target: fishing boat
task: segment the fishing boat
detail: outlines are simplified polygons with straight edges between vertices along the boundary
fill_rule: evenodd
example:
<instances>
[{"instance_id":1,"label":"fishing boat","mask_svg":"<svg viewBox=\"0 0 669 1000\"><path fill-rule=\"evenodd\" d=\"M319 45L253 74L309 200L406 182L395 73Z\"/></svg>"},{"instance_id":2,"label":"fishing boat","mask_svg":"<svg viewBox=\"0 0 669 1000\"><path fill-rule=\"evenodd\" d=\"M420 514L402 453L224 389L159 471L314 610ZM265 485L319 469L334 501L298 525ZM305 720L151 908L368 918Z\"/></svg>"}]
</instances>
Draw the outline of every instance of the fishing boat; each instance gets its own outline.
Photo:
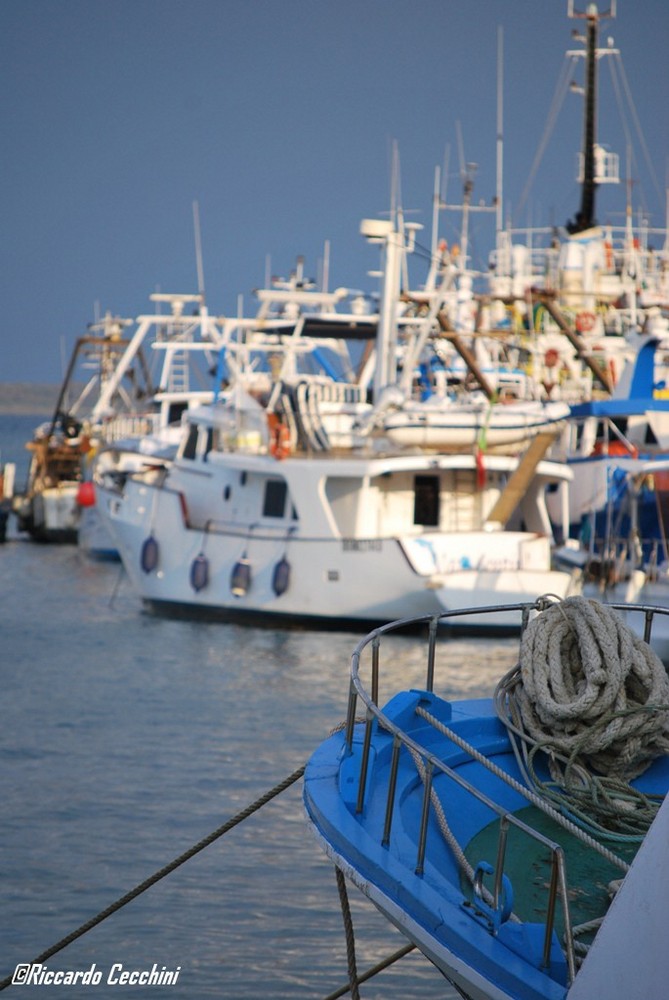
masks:
<instances>
[{"instance_id":1,"label":"fishing boat","mask_svg":"<svg viewBox=\"0 0 669 1000\"><path fill-rule=\"evenodd\" d=\"M555 434L537 434L523 454L485 454L413 448L392 443L383 429L384 401L397 390L397 340L419 336L431 317L398 322L399 293L390 279L384 284L384 304L378 316L318 308L318 292L288 290L292 326L274 329L266 317L250 331L240 347L258 356L252 364L237 364L219 401L186 413L179 450L168 467L145 469L95 482L101 508L132 583L148 609L197 617L313 624L336 627L391 620L409 606L417 613L469 606L473 595L497 601L531 599L548 590L564 596L579 586L578 572L552 569L553 536L545 505L546 490L568 490L571 471L545 457ZM405 235L386 221L364 220L364 234L383 241L389 259L406 251ZM363 339L369 344L356 364L351 349ZM398 262L390 260L385 275L398 275ZM226 356L234 360L240 352L231 340ZM484 618L467 620L470 627L485 628Z\"/></svg>"},{"instance_id":2,"label":"fishing boat","mask_svg":"<svg viewBox=\"0 0 669 1000\"><path fill-rule=\"evenodd\" d=\"M12 508L16 470L15 463L0 463L0 542L6 542L7 527Z\"/></svg>"},{"instance_id":3,"label":"fishing boat","mask_svg":"<svg viewBox=\"0 0 669 1000\"><path fill-rule=\"evenodd\" d=\"M215 318L209 316L202 295L155 293L156 313L139 316L132 331L133 321L108 314L99 322L92 324L88 333L76 339L52 418L39 426L26 446L32 455L25 488L13 501L19 529L27 532L35 540L45 542L78 543L81 530L81 549L93 555L106 553L111 544L96 516L95 494L91 479L91 464L101 448L121 440L129 453L143 438L151 436L154 449L174 449L182 412L190 406L213 398L213 380L208 371L217 361L221 333ZM195 310L192 316L186 312L187 306ZM167 303L170 313L161 311Z\"/></svg>"},{"instance_id":4,"label":"fishing boat","mask_svg":"<svg viewBox=\"0 0 669 1000\"><path fill-rule=\"evenodd\" d=\"M652 458L626 454L608 457L610 478L607 504L604 510L591 512L584 520L583 544L572 550L569 544L556 550L556 562L568 564L575 558L582 564L583 593L606 603L669 608L669 457L665 455ZM653 649L665 664L669 664L669 619L662 617L655 624L652 639ZM625 621L640 635L644 635L646 625L644 612L627 609L623 614Z\"/></svg>"},{"instance_id":5,"label":"fishing boat","mask_svg":"<svg viewBox=\"0 0 669 1000\"><path fill-rule=\"evenodd\" d=\"M602 24L617 15L615 2L602 11L592 2L578 11L573 0L568 0L568 17L580 20L584 32L573 31L576 46L568 51L540 148L546 149L559 104L567 91L572 70L578 65L584 66L583 85L570 87L583 95L583 128L577 175L581 199L574 216L561 226L505 229L498 207L496 250L491 254L489 281L490 309L496 323L509 329L522 328L533 345L533 366L536 379L558 386L569 373L575 355L592 376L593 385L611 393L629 349L627 340L647 331L669 304L668 236L666 226L652 225L646 210L633 204L633 185L630 177L622 186L619 158L598 136L598 110L604 94L598 67L608 65L626 134L630 133L624 116L635 122L638 137L633 156L645 155L649 176L655 177L627 83L620 51L609 37L606 47L598 43ZM624 223L613 223L613 214L599 221L596 200L605 190L614 191L619 185L625 188L627 197L617 213ZM498 205L503 204L499 182Z\"/></svg>"},{"instance_id":6,"label":"fishing boat","mask_svg":"<svg viewBox=\"0 0 669 1000\"><path fill-rule=\"evenodd\" d=\"M130 321L108 314L100 323L92 324L89 332L76 340L59 393L55 409L50 420L38 426L26 447L32 454L24 491L14 497L14 509L20 531L26 531L35 541L76 543L78 512L76 498L86 458L95 446L97 403L99 396L130 343L123 333ZM132 396L145 391L144 369L140 366L136 378L126 388Z\"/></svg>"},{"instance_id":7,"label":"fishing boat","mask_svg":"<svg viewBox=\"0 0 669 1000\"><path fill-rule=\"evenodd\" d=\"M569 472L563 464L531 458L531 474L517 487L518 460L510 456L488 456L482 484L475 455L439 455L391 450L383 454L364 449L314 454L303 437L294 442L251 396L245 405L203 407L188 414L179 451L168 468L150 468L97 485L99 502L132 583L149 609L198 617L286 621L340 626L390 620L408 606L418 612L468 606L474 596L516 600L549 589L564 596L578 586L578 573L552 569L550 528L543 496L548 485L568 485ZM483 618L468 624L484 627Z\"/></svg>"},{"instance_id":8,"label":"fishing boat","mask_svg":"<svg viewBox=\"0 0 669 1000\"><path fill-rule=\"evenodd\" d=\"M556 451L575 471L575 483L570 495L570 522L572 535L576 536L582 528L583 518L604 517L612 501L620 490L620 476L628 463L633 469L638 459L656 460L669 455L669 399L667 395L668 356L662 341L653 335L636 338L633 358L626 362L614 391L608 398L590 399L571 405L559 447Z\"/></svg>"},{"instance_id":9,"label":"fishing boat","mask_svg":"<svg viewBox=\"0 0 669 1000\"><path fill-rule=\"evenodd\" d=\"M100 560L118 559L118 552L97 505L95 482L108 473L114 475L153 463L161 464L173 458L180 440L182 416L188 409L212 400L217 392L213 375L224 340L223 322L209 314L203 294L155 293L149 297L156 311L137 316L135 329L109 378L103 386L93 414L95 421L95 443L82 467L74 499L78 548L85 556ZM124 398L124 406L119 403L125 381L132 378L138 361L148 373L147 390L134 402Z\"/></svg>"},{"instance_id":10,"label":"fishing boat","mask_svg":"<svg viewBox=\"0 0 669 1000\"><path fill-rule=\"evenodd\" d=\"M377 629L358 643L353 654L346 720L311 756L304 777L304 802L312 831L337 870L369 899L433 963L463 996L480 1000L585 1000L599 995L612 998L661 997L666 993L667 961L663 933L666 904L660 872L666 867L669 838L669 681L664 667L647 643L632 632L615 609L580 596L561 601L547 598L513 609L522 621L517 663L499 682L491 699L448 701L448 676L442 672L449 632L461 615L404 619ZM425 685L413 691L391 688L394 634L422 627ZM648 633L667 609L645 609ZM350 934L349 969L356 969Z\"/></svg>"}]
</instances>

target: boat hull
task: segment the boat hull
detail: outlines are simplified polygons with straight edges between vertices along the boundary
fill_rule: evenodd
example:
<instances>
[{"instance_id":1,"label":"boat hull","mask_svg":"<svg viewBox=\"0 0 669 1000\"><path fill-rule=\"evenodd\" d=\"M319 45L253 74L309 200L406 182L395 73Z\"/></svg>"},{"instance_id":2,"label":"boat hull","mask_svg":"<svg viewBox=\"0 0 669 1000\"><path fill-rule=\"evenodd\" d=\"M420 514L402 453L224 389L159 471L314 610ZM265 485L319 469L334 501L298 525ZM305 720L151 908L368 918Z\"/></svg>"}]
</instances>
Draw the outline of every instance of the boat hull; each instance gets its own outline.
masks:
<instances>
[{"instance_id":1,"label":"boat hull","mask_svg":"<svg viewBox=\"0 0 669 1000\"><path fill-rule=\"evenodd\" d=\"M179 492L129 479L121 495L98 486L98 502L132 583L148 609L191 618L316 625L330 627L367 626L411 615L442 613L444 600L456 602L458 607L480 605L479 586L492 593L503 576L497 571L485 573L478 564L485 549L516 543L504 591L531 601L552 589L564 593L572 586L571 574L550 572L549 563L534 573L522 574L519 554L524 543L539 536L521 532L434 532L415 537L354 538L303 536L291 526L289 531L251 525L190 527L186 502ZM488 627L484 615L462 621L463 628L480 632ZM469 546L469 554L456 571L449 561L452 552ZM435 584L435 573L448 566L447 581L437 575L442 594ZM504 626L517 629L521 622L517 615ZM241 585L235 576L242 565L245 577ZM543 545L550 561L547 539L539 539ZM284 574L281 586L276 582L279 571Z\"/></svg>"},{"instance_id":2,"label":"boat hull","mask_svg":"<svg viewBox=\"0 0 669 1000\"><path fill-rule=\"evenodd\" d=\"M373 770L368 779L368 792L362 815L358 813L349 785L356 791L365 727L358 726L351 757L342 754L344 739L341 733L327 741L315 752L305 771L304 798L306 810L314 831L332 858L382 913L420 948L450 981L478 1000L565 1000L567 983L556 981L530 965L479 922L468 906L452 854L438 843L440 835L435 823L428 831L431 850L422 872L418 871L418 831L423 787L412 764L401 761L389 845L382 844L392 742L391 734L375 734L373 741ZM449 726L469 733L483 753L495 755L496 761L518 777L510 749L489 701L464 702L451 713L434 698L414 692L397 696L396 710L388 713L390 720L403 718L421 698L431 711L449 716ZM464 799L447 810L459 842L468 842L491 817ZM524 803L518 794L508 793L506 807L518 809ZM463 761L463 753L453 746L452 762ZM445 800L440 777L434 781L441 801ZM468 767L468 780L473 780L472 767Z\"/></svg>"},{"instance_id":3,"label":"boat hull","mask_svg":"<svg viewBox=\"0 0 669 1000\"><path fill-rule=\"evenodd\" d=\"M548 860L538 861L548 842L565 844L568 870L578 850L579 865L586 873L585 880L598 882L598 900L570 904L606 908L606 883L620 876L619 869L578 840L554 824L547 826L549 841L528 849L525 830L511 828L506 842L504 868L507 879L498 911L483 904L465 885L459 863L443 833L434 803L429 815L425 855L421 854L420 833L425 789L405 744L395 764L391 726L399 727L405 738L440 760L444 770L435 770L431 790L441 803L452 836L462 848L473 867L489 864L492 873L501 828L487 802L494 800L496 811L524 820L528 803L515 787L504 782L485 765L422 720L417 709L423 709L523 787L524 782L506 732L489 699L448 703L430 692L411 691L397 694L383 710L384 727L372 726L367 770L363 771L367 727L355 725L350 746L340 731L324 742L313 755L305 772L304 803L314 833L338 868L461 990L478 1000L565 1000L569 997L568 974L558 937L553 933L548 970L542 958L546 929L545 910L548 893ZM660 757L634 785L648 794L664 794L669 780L669 759ZM515 925L504 912L506 902L521 919ZM365 790L361 808L360 783L365 772ZM483 794L484 799L471 797L470 787ZM388 790L396 780L393 796Z\"/></svg>"},{"instance_id":4,"label":"boat hull","mask_svg":"<svg viewBox=\"0 0 669 1000\"><path fill-rule=\"evenodd\" d=\"M68 544L76 544L77 540L79 508L76 502L78 483L62 483L57 486L45 488L31 497L23 499L17 509L18 522L20 530L28 532L35 541Z\"/></svg>"}]
</instances>

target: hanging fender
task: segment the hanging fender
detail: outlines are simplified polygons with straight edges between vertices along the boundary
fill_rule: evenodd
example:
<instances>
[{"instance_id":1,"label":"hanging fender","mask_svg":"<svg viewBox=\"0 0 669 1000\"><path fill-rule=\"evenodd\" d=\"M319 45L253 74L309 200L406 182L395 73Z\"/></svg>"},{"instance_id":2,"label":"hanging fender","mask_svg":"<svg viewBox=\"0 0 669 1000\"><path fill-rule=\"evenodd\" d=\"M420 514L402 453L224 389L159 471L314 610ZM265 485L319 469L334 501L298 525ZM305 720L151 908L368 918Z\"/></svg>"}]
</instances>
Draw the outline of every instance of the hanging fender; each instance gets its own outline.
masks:
<instances>
[{"instance_id":1,"label":"hanging fender","mask_svg":"<svg viewBox=\"0 0 669 1000\"><path fill-rule=\"evenodd\" d=\"M273 571L272 582L272 589L278 598L289 588L291 567L290 564L284 556L276 564Z\"/></svg>"},{"instance_id":2,"label":"hanging fender","mask_svg":"<svg viewBox=\"0 0 669 1000\"><path fill-rule=\"evenodd\" d=\"M230 581L230 588L233 595L237 597L245 596L249 589L251 584L251 565L244 555L235 564L232 571Z\"/></svg>"},{"instance_id":3,"label":"hanging fender","mask_svg":"<svg viewBox=\"0 0 669 1000\"><path fill-rule=\"evenodd\" d=\"M191 565L190 572L190 582L192 587L196 593L203 589L208 585L209 579L209 562L203 552L200 552L194 559Z\"/></svg>"},{"instance_id":4,"label":"hanging fender","mask_svg":"<svg viewBox=\"0 0 669 1000\"><path fill-rule=\"evenodd\" d=\"M143 571L148 574L155 570L158 564L159 556L159 546L157 541L152 534L144 540L142 547L140 558L140 564Z\"/></svg>"}]
</instances>

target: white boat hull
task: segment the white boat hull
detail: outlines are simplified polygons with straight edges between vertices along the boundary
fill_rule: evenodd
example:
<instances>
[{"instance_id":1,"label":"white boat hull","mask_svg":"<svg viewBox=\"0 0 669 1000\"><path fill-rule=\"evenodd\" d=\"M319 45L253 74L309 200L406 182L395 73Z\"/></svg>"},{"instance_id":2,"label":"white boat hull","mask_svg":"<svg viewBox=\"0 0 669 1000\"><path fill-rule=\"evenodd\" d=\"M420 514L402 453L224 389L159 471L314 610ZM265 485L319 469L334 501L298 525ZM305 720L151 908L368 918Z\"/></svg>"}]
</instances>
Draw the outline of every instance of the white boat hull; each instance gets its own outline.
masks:
<instances>
[{"instance_id":1,"label":"white boat hull","mask_svg":"<svg viewBox=\"0 0 669 1000\"><path fill-rule=\"evenodd\" d=\"M564 593L571 587L572 576L546 569L518 573L523 543L534 537L522 532L434 532L415 537L373 538L301 537L297 531L288 535L285 530L195 529L188 526L183 499L178 492L129 480L122 495L98 487L98 501L131 580L143 600L154 609L169 607L197 617L302 620L340 626L346 623L375 623L413 614L440 614L446 602L459 607L482 606L482 596L507 594L530 601L548 591ZM471 566L480 562L484 551L493 549L496 544L508 549L507 571L472 572ZM233 572L242 559L249 566L249 584L235 595L232 588ZM289 564L289 583L283 593L276 593L274 574L283 559ZM150 537L155 544L150 567L142 565L143 547ZM455 547L470 554L458 570L450 561ZM472 628L485 629L485 616L475 616L470 623ZM539 539L542 551L549 552L547 539ZM509 627L518 627L519 621L508 621Z\"/></svg>"},{"instance_id":2,"label":"white boat hull","mask_svg":"<svg viewBox=\"0 0 669 1000\"><path fill-rule=\"evenodd\" d=\"M22 530L28 530L36 540L50 542L66 542L76 543L79 515L77 500L78 483L61 482L58 486L46 487L29 498L25 498L18 509L19 525Z\"/></svg>"}]
</instances>

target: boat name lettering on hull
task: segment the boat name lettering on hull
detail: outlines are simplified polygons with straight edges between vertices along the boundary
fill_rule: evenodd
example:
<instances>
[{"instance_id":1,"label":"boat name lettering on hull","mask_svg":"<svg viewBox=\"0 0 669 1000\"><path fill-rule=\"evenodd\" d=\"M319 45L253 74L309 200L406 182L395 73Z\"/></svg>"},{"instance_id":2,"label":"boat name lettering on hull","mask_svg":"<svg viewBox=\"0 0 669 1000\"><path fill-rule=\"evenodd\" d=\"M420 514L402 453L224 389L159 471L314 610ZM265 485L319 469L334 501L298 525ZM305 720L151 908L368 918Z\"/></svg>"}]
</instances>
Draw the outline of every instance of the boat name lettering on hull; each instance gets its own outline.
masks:
<instances>
[{"instance_id":1,"label":"boat name lettering on hull","mask_svg":"<svg viewBox=\"0 0 669 1000\"><path fill-rule=\"evenodd\" d=\"M466 557L464 557L459 560L451 560L439 566L439 572L449 574L463 571L474 570L478 572L503 572L516 571L521 569L520 563L516 560L510 559L482 559L476 564Z\"/></svg>"},{"instance_id":2,"label":"boat name lettering on hull","mask_svg":"<svg viewBox=\"0 0 669 1000\"><path fill-rule=\"evenodd\" d=\"M382 551L382 541L378 539L357 540L353 539L343 539L343 552L359 552Z\"/></svg>"}]
</instances>

